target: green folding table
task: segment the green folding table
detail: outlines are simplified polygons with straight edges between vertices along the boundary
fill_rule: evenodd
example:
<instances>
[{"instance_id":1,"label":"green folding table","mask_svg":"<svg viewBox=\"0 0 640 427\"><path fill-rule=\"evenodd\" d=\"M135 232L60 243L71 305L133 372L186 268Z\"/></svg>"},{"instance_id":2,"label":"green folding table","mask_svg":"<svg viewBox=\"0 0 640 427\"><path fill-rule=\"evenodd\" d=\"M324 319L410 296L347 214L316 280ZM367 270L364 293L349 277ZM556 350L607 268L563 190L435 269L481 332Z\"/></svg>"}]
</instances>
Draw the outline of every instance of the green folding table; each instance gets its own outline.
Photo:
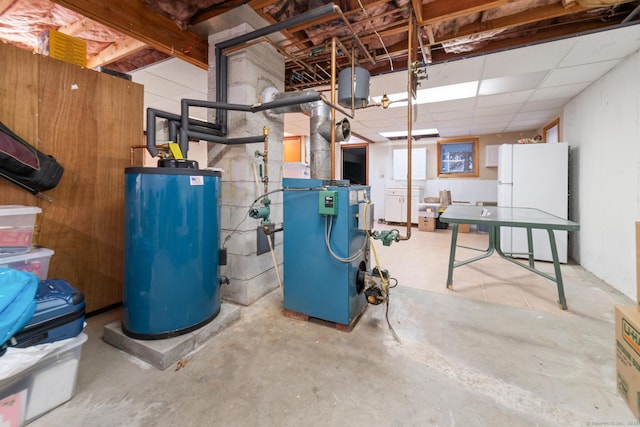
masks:
<instances>
[{"instance_id":1,"label":"green folding table","mask_svg":"<svg viewBox=\"0 0 640 427\"><path fill-rule=\"evenodd\" d=\"M495 252L503 258L556 283L559 297L558 303L561 309L566 311L567 307L557 250L554 230L579 231L579 224L556 216L538 209L527 208L457 205L450 205L440 216L440 221L452 225L452 237L448 270L447 287L453 289L453 269L490 256ZM483 254L461 261L455 262L455 257L459 224L470 224L483 225L488 228L489 243L486 251L471 247L466 249L481 250ZM505 254L500 246L500 230L502 226L526 229L528 244L528 253L520 254L528 257L528 264L518 261L509 254ZM554 275L535 269L534 252L532 234L532 229L545 229L548 233L554 268Z\"/></svg>"}]
</instances>

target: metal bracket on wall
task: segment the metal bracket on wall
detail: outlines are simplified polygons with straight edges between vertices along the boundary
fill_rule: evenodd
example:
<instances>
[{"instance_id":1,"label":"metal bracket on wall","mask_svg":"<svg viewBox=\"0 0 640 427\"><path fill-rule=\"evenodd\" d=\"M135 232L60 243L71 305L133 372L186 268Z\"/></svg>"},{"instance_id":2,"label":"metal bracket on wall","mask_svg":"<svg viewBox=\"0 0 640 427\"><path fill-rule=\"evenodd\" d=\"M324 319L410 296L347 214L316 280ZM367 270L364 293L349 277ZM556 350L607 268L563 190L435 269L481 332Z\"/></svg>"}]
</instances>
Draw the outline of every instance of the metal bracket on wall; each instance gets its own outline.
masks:
<instances>
[{"instance_id":1,"label":"metal bracket on wall","mask_svg":"<svg viewBox=\"0 0 640 427\"><path fill-rule=\"evenodd\" d=\"M265 226L261 225L257 227L256 233L257 255L262 255L260 254L266 253L270 251L269 244L266 238L271 238L271 244L275 249L275 233L267 235L264 230ZM268 224L269 230L274 230L275 226L274 224Z\"/></svg>"}]
</instances>

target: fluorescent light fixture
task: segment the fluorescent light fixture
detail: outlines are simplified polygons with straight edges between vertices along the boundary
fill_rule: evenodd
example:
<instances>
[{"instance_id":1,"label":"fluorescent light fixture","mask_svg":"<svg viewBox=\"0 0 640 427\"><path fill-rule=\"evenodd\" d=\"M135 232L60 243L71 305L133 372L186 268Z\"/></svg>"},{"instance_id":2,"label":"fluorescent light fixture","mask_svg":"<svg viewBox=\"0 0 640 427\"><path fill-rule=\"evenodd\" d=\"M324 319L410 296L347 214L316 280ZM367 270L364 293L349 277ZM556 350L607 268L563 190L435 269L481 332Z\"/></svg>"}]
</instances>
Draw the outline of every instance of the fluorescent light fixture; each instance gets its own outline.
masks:
<instances>
[{"instance_id":1,"label":"fluorescent light fixture","mask_svg":"<svg viewBox=\"0 0 640 427\"><path fill-rule=\"evenodd\" d=\"M428 129L412 129L412 136L438 135L438 130L435 128L430 128ZM387 138L400 137L407 137L407 131L406 130L402 131L381 132L380 135Z\"/></svg>"},{"instance_id":2,"label":"fluorescent light fixture","mask_svg":"<svg viewBox=\"0 0 640 427\"><path fill-rule=\"evenodd\" d=\"M479 82L476 81L462 83L442 86L418 90L414 104L423 104L432 103L462 99L471 98L476 96ZM398 93L386 94L390 101L389 108L407 107L407 92ZM382 95L377 97L371 97L376 104L381 104Z\"/></svg>"}]
</instances>

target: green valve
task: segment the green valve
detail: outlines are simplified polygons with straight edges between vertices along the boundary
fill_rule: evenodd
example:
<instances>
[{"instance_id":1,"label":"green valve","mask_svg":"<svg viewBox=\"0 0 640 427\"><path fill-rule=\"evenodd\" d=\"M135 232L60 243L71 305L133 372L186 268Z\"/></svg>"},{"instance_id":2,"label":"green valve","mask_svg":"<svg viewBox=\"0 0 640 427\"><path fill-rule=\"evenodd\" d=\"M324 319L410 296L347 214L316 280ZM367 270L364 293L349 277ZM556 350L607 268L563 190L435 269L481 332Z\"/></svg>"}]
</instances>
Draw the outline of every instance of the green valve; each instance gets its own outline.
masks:
<instances>
[{"instance_id":1,"label":"green valve","mask_svg":"<svg viewBox=\"0 0 640 427\"><path fill-rule=\"evenodd\" d=\"M337 191L319 191L319 214L324 215L337 215L337 206L338 202Z\"/></svg>"}]
</instances>

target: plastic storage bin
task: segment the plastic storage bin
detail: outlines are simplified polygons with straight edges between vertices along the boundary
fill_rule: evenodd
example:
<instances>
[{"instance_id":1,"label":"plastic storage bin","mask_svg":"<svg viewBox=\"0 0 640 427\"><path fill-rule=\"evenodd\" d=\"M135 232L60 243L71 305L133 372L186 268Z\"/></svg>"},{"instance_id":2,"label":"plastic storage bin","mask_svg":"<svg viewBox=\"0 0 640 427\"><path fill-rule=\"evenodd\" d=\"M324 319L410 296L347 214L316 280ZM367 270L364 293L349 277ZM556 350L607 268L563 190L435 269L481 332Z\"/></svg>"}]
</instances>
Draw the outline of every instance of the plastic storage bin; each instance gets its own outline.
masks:
<instances>
[{"instance_id":1,"label":"plastic storage bin","mask_svg":"<svg viewBox=\"0 0 640 427\"><path fill-rule=\"evenodd\" d=\"M27 252L31 246L36 216L42 210L38 207L17 205L2 205L0 208L0 256L4 256L18 254Z\"/></svg>"},{"instance_id":2,"label":"plastic storage bin","mask_svg":"<svg viewBox=\"0 0 640 427\"><path fill-rule=\"evenodd\" d=\"M48 279L47 278L50 260L54 253L53 250L45 248L33 248L24 254L0 257L0 266L33 273L37 275L40 280Z\"/></svg>"},{"instance_id":3,"label":"plastic storage bin","mask_svg":"<svg viewBox=\"0 0 640 427\"><path fill-rule=\"evenodd\" d=\"M46 355L34 365L11 377L0 381L0 402L7 402L20 409L20 414L12 414L22 422L27 423L43 415L47 412L68 401L74 396L82 345L87 341L87 334L81 333L50 354Z\"/></svg>"}]
</instances>

